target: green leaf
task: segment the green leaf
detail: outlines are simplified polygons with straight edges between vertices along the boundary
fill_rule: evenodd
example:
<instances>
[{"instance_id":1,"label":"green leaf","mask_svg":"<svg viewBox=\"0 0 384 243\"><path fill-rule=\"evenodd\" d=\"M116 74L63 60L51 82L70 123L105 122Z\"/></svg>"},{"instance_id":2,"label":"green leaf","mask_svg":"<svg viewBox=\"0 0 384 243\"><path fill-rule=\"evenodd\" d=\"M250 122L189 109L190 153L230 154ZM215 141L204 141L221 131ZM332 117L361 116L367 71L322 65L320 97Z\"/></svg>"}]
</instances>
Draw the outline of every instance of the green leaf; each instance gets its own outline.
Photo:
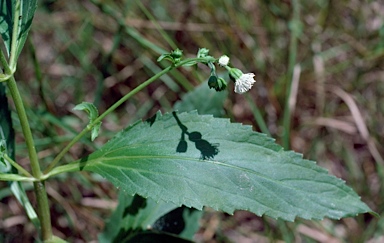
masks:
<instances>
[{"instance_id":1,"label":"green leaf","mask_svg":"<svg viewBox=\"0 0 384 243\"><path fill-rule=\"evenodd\" d=\"M16 61L21 52L27 38L32 22L35 12L37 5L37 0L0 0L0 32L5 44L6 49L9 57L11 50L12 41L16 41L16 55L14 59ZM17 29L17 40L12 40L13 27L15 20L15 14L18 14L17 18L19 22ZM18 3L20 3L19 10L18 7Z\"/></svg>"},{"instance_id":2,"label":"green leaf","mask_svg":"<svg viewBox=\"0 0 384 243\"><path fill-rule=\"evenodd\" d=\"M193 237L199 228L199 221L202 217L203 211L197 210L192 208L188 208L184 206L175 209L161 217L153 224L152 229L177 235L185 239L193 240Z\"/></svg>"},{"instance_id":3,"label":"green leaf","mask_svg":"<svg viewBox=\"0 0 384 243\"><path fill-rule=\"evenodd\" d=\"M164 59L168 60L173 61L173 59L170 53L165 53L167 54L162 54L157 60L157 62L160 62Z\"/></svg>"},{"instance_id":4,"label":"green leaf","mask_svg":"<svg viewBox=\"0 0 384 243\"><path fill-rule=\"evenodd\" d=\"M0 31L3 41L4 41L8 56L9 56L10 50L13 26L13 15L15 7L15 1L4 0L0 0L0 20L1 18L0 25Z\"/></svg>"},{"instance_id":5,"label":"green leaf","mask_svg":"<svg viewBox=\"0 0 384 243\"><path fill-rule=\"evenodd\" d=\"M108 242L123 242L122 239L128 235L136 234L138 232L151 228L158 218L169 212L177 207L176 205L169 203L161 202L157 203L151 199L146 199L138 195L132 196L128 195L123 191L119 191L119 203L111 217L107 222L103 233L99 235L99 242L103 243Z\"/></svg>"},{"instance_id":6,"label":"green leaf","mask_svg":"<svg viewBox=\"0 0 384 243\"><path fill-rule=\"evenodd\" d=\"M14 130L12 126L11 111L10 111L8 106L8 102L5 91L5 86L2 84L0 84L0 140L2 140L5 145L5 149L9 157L13 159L15 158L15 135ZM0 164L0 172L7 172L10 170L1 166L5 164Z\"/></svg>"},{"instance_id":7,"label":"green leaf","mask_svg":"<svg viewBox=\"0 0 384 243\"><path fill-rule=\"evenodd\" d=\"M178 102L174 105L174 109L180 112L184 112L188 111L197 110L199 114L211 114L216 117L220 117L225 114L225 110L223 109L225 101L228 95L228 91L218 92L213 91L209 88L207 82L204 82L197 87L192 91L187 93L186 95L182 97L182 100Z\"/></svg>"},{"instance_id":8,"label":"green leaf","mask_svg":"<svg viewBox=\"0 0 384 243\"><path fill-rule=\"evenodd\" d=\"M99 150L81 160L80 169L98 173L109 180L128 194L138 194L144 197L150 197L157 201L161 200L199 209L206 206L229 213L239 209L250 211L260 216L264 215L291 221L298 217L306 219L321 219L325 217L336 219L372 211L362 202L357 194L340 179L328 174L326 170L317 166L315 162L303 159L301 155L290 151L285 151L270 138L263 134L253 132L250 126L244 126L240 124L232 124L226 119L221 119L206 115L199 115L195 112L178 114L174 113L162 115L159 113L147 122L138 122L119 133ZM182 140L187 144L183 151L177 152L178 145Z\"/></svg>"},{"instance_id":9,"label":"green leaf","mask_svg":"<svg viewBox=\"0 0 384 243\"><path fill-rule=\"evenodd\" d=\"M92 103L86 102L82 102L82 103L77 105L72 109L75 110L81 110L85 111L88 115L89 121L90 119L89 124L92 124L99 114L97 109ZM97 137L101 126L101 122L98 122L92 126L91 131L91 139L92 141Z\"/></svg>"}]
</instances>

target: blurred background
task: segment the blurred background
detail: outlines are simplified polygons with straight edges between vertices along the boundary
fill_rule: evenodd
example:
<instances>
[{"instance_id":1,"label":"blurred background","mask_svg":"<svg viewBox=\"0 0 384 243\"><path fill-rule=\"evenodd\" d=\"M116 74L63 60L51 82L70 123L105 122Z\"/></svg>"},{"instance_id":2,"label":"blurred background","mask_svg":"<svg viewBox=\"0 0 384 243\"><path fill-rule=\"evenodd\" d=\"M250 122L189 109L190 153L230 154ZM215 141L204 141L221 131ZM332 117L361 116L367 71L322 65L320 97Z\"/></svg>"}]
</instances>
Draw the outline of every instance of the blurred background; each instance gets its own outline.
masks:
<instances>
[{"instance_id":1,"label":"blurred background","mask_svg":"<svg viewBox=\"0 0 384 243\"><path fill-rule=\"evenodd\" d=\"M235 122L252 125L255 131L267 133L284 147L304 154L305 158L314 160L332 174L345 180L373 210L383 215L384 145L384 2L377 0L332 1L328 0L301 1L297 0L238 0L185 1L175 0L139 1L85 0L79 1L41 0L25 48L19 61L16 77L27 107L39 154L43 162L48 163L73 136L87 124L87 117L80 113L73 113L72 108L83 101L93 102L101 112L138 85L168 65L167 60L157 64L156 59L162 54L178 48L188 57L194 57L200 47L209 48L211 56L229 55L232 65L246 72L253 72L257 81L252 90L244 96L233 93L233 84L229 84L224 116ZM289 223L240 211L231 216L207 208L201 223L201 228L194 239L199 242L384 242L384 220L367 214L340 220L307 221L299 219ZM55 234L67 237L70 242L95 242L104 222L116 205L116 190L111 185L92 174L62 175L48 183L47 188L52 204L51 210ZM177 101L209 78L209 69L182 68L173 71L136 95L103 121L102 136L95 144L88 142L73 148L65 159L69 162L89 153L101 145L117 131L137 120L150 117L157 111L169 112ZM29 223L21 206L5 190L1 190L0 213L3 221L0 225L0 235L4 242L32 242L35 236L33 225ZM22 155L27 150L18 137L17 154ZM27 159L21 156L18 161L27 165ZM20 127L15 118L15 130L20 131Z\"/></svg>"}]
</instances>

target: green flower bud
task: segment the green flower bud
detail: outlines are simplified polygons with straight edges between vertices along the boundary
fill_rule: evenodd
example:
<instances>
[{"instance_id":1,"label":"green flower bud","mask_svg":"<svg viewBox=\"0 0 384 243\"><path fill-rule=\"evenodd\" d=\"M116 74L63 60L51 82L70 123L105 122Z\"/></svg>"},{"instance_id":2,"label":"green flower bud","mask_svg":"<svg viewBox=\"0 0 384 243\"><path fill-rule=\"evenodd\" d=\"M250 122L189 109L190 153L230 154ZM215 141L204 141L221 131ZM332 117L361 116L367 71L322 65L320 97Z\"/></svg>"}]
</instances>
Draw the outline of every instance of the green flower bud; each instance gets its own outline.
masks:
<instances>
[{"instance_id":1,"label":"green flower bud","mask_svg":"<svg viewBox=\"0 0 384 243\"><path fill-rule=\"evenodd\" d=\"M226 81L222 78L217 78L217 76L213 75L209 78L208 82L208 86L211 88L214 88L217 92L222 91L226 89L227 85Z\"/></svg>"},{"instance_id":2,"label":"green flower bud","mask_svg":"<svg viewBox=\"0 0 384 243\"><path fill-rule=\"evenodd\" d=\"M209 49L205 48L200 48L197 54L198 59L199 58L203 58L207 56L209 52Z\"/></svg>"},{"instance_id":3,"label":"green flower bud","mask_svg":"<svg viewBox=\"0 0 384 243\"><path fill-rule=\"evenodd\" d=\"M182 54L183 51L179 49L177 49L171 52L171 57L175 59L181 58Z\"/></svg>"},{"instance_id":4,"label":"green flower bud","mask_svg":"<svg viewBox=\"0 0 384 243\"><path fill-rule=\"evenodd\" d=\"M210 77L208 81L208 84L209 88L214 88L215 90L218 86L218 80L217 76L214 75L210 76Z\"/></svg>"},{"instance_id":5,"label":"green flower bud","mask_svg":"<svg viewBox=\"0 0 384 243\"><path fill-rule=\"evenodd\" d=\"M216 88L216 91L221 91L225 90L227 86L227 82L222 78L219 78L218 81L218 88Z\"/></svg>"}]
</instances>

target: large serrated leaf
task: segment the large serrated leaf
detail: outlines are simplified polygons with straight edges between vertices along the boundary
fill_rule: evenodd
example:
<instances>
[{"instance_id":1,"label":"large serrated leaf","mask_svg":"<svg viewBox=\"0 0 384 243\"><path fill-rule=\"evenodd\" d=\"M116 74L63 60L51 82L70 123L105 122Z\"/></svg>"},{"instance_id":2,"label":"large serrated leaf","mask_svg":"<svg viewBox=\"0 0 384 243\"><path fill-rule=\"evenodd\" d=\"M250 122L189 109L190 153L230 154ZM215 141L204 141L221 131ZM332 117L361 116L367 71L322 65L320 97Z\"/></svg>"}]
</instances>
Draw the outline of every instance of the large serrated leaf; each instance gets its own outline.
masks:
<instances>
[{"instance_id":1,"label":"large serrated leaf","mask_svg":"<svg viewBox=\"0 0 384 243\"><path fill-rule=\"evenodd\" d=\"M157 115L148 122L138 122L118 134L98 151L81 160L81 169L95 172L105 177L123 190L132 195L136 193L145 197L172 202L177 205L183 205L200 209L205 205L231 214L238 209L248 210L260 216L264 215L291 221L298 217L306 219L321 219L325 217L336 219L372 211L360 199L358 195L341 180L327 173L325 169L317 166L315 162L303 159L301 155L290 151L285 151L270 138L263 134L252 132L251 127L238 124L232 124L226 119L221 119L206 115L201 116L194 112L189 113Z\"/></svg>"},{"instance_id":2,"label":"large serrated leaf","mask_svg":"<svg viewBox=\"0 0 384 243\"><path fill-rule=\"evenodd\" d=\"M0 33L3 39L8 55L10 55L11 48L12 42L12 37L13 27L15 18L15 11L17 7L17 2L20 2L20 14L21 15L17 16L19 23L17 30L16 49L16 61L23 47L28 35L37 5L37 0L0 0Z\"/></svg>"}]
</instances>

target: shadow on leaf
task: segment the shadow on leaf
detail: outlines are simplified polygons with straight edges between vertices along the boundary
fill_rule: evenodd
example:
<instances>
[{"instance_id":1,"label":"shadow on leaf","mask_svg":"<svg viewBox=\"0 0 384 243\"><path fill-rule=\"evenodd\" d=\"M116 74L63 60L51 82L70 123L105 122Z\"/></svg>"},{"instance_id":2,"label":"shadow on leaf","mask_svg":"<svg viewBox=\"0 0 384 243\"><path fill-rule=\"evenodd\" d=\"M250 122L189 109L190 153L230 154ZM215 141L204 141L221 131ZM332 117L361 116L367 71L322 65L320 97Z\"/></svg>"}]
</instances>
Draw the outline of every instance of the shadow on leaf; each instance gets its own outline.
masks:
<instances>
[{"instance_id":1,"label":"shadow on leaf","mask_svg":"<svg viewBox=\"0 0 384 243\"><path fill-rule=\"evenodd\" d=\"M176 149L176 152L180 153L184 153L187 151L188 147L187 141L186 141L185 137L188 136L188 138L191 142L195 143L195 147L199 150L201 154L200 159L206 160L208 159L212 159L219 153L219 149L218 148L219 144L213 144L202 138L202 134L201 133L196 131L190 132L188 132L188 128L181 122L176 113L177 112L172 112L173 115L177 122L177 123L181 130L181 136L180 140Z\"/></svg>"}]
</instances>

